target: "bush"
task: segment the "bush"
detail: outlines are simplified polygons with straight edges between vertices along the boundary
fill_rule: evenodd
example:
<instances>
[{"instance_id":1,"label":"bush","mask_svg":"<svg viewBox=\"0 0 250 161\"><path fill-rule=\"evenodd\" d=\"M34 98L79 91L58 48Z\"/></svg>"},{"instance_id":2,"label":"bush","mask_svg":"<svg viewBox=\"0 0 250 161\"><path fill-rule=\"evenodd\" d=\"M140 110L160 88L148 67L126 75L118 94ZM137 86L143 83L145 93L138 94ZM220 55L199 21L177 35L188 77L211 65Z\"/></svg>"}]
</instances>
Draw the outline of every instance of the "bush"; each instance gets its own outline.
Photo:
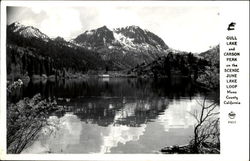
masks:
<instances>
[{"instance_id":1,"label":"bush","mask_svg":"<svg viewBox=\"0 0 250 161\"><path fill-rule=\"evenodd\" d=\"M37 138L40 131L43 127L47 125L47 121L48 113L59 109L58 108L56 101L48 100L43 100L40 94L36 94L33 98L25 98L16 103L7 102L7 153L19 153L30 143L36 138ZM7 92L14 92L15 88L21 85L20 81L8 85Z\"/></svg>"}]
</instances>

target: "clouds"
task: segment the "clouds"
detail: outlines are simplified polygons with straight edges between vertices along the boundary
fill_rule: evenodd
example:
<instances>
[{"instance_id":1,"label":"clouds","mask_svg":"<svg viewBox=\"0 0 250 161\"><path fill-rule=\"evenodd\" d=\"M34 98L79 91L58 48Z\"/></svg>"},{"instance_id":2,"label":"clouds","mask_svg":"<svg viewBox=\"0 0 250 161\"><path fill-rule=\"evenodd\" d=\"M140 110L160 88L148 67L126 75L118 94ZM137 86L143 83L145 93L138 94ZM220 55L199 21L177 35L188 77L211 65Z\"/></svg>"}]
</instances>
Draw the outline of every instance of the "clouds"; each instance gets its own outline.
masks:
<instances>
[{"instance_id":1,"label":"clouds","mask_svg":"<svg viewBox=\"0 0 250 161\"><path fill-rule=\"evenodd\" d=\"M19 21L25 25L31 25L36 27L46 34L51 37L61 36L68 40L75 37L86 30L95 29L105 25L110 29L132 25L136 25L149 30L161 37L167 45L175 49L196 52L201 52L206 50L210 47L219 43L219 7L214 7L198 6L194 7L186 6L167 6L165 5L161 6L153 5L155 6L143 5L127 5L123 6L119 5L107 5L107 1L104 5L89 5L78 7L67 7L63 6L53 7L24 7L13 9L8 14L8 23L15 21Z\"/></svg>"},{"instance_id":2,"label":"clouds","mask_svg":"<svg viewBox=\"0 0 250 161\"><path fill-rule=\"evenodd\" d=\"M143 28L143 18L138 14L140 13L133 10L128 7L110 7L108 10L112 10L112 12L107 12L106 8L105 10L103 7L100 11L99 19L101 23L106 23L107 26L111 28L122 27L132 25L142 26Z\"/></svg>"},{"instance_id":3,"label":"clouds","mask_svg":"<svg viewBox=\"0 0 250 161\"><path fill-rule=\"evenodd\" d=\"M54 9L50 9L46 10L46 12L49 16L48 18L43 20L40 25L41 26L41 30L46 33L52 37L61 36L67 39L68 39L72 36L71 34L76 31L80 31L81 29L81 25L80 14L76 10L69 8L52 8Z\"/></svg>"},{"instance_id":4,"label":"clouds","mask_svg":"<svg viewBox=\"0 0 250 161\"><path fill-rule=\"evenodd\" d=\"M80 32L82 27L80 17L80 13L76 10L72 8L58 7L45 7L47 8L37 6L35 7L27 8L23 8L21 15L22 19L19 20L21 24L34 26L38 28L43 32L49 36L51 37L55 37L59 36L63 37L67 39L72 38L72 33L76 32Z\"/></svg>"}]
</instances>

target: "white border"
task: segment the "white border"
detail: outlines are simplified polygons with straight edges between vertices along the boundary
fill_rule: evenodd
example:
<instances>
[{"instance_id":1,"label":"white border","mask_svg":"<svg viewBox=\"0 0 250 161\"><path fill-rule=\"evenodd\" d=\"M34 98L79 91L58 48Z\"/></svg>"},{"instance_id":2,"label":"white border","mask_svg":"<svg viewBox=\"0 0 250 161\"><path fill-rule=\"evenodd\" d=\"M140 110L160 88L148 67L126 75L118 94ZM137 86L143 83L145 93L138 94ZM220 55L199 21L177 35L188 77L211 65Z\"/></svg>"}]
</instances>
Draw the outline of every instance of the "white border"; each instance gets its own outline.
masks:
<instances>
[{"instance_id":1,"label":"white border","mask_svg":"<svg viewBox=\"0 0 250 161\"><path fill-rule=\"evenodd\" d=\"M249 156L249 45L249 2L235 2L218 2L214 1L206 2L208 1L201 2L193 1L191 2L157 1L87 1L83 2L79 1L47 1L43 2L39 1L1 1L1 53L0 57L1 61L0 76L0 100L1 104L0 113L0 129L1 133L0 142L0 159L7 160L29 160L33 159L48 160L129 160L169 160L173 161L184 160L200 161L201 159L205 161L221 160L230 161L247 161ZM33 6L37 5L42 6L53 5L57 7L62 6L94 6L98 5L103 6L107 5L118 5L127 6L132 5L155 6L159 5L176 6L219 6L221 9L221 39L220 43L221 51L220 75L221 85L220 92L221 102L225 94L225 84L223 84L225 73L223 73L223 68L225 64L224 58L222 54L226 49L225 44L225 36L227 32L225 29L230 21L234 21L237 23L238 31L239 44L241 54L240 59L240 72L238 80L240 82L239 95L242 104L238 107L231 106L227 107L220 103L221 133L221 154L213 155L204 154L196 155L190 155L186 154L176 155L150 154L66 154L68 155L62 154L6 154L6 75L6 6ZM228 119L227 115L233 109L237 115L237 124L227 124Z\"/></svg>"}]
</instances>

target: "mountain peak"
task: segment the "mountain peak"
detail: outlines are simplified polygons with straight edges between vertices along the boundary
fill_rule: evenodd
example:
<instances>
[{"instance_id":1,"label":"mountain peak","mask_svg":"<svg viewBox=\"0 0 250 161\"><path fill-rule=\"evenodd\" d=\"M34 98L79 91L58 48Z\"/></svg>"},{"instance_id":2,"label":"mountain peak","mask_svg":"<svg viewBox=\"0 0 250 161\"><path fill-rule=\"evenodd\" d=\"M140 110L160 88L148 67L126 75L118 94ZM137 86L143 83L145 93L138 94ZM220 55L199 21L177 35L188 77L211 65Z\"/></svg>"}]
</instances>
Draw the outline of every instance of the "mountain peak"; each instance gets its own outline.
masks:
<instances>
[{"instance_id":1,"label":"mountain peak","mask_svg":"<svg viewBox=\"0 0 250 161\"><path fill-rule=\"evenodd\" d=\"M137 29L142 29L140 27L135 25L130 25L132 26L128 26L128 28Z\"/></svg>"},{"instance_id":2,"label":"mountain peak","mask_svg":"<svg viewBox=\"0 0 250 161\"><path fill-rule=\"evenodd\" d=\"M122 30L139 30L137 29L144 30L140 28L142 27L140 27L135 25L132 25L128 26L119 28L115 28L114 31L118 31L118 32Z\"/></svg>"},{"instance_id":3,"label":"mountain peak","mask_svg":"<svg viewBox=\"0 0 250 161\"><path fill-rule=\"evenodd\" d=\"M134 25L118 28L116 28L112 30L108 29L105 25L101 27L93 30L87 31L75 38L73 41L79 45L82 45L86 47L97 48L102 48L106 46L111 49L116 48L118 48L122 46L128 50L136 50L140 51L145 50L151 50L155 52L164 52L168 47L162 39L156 35L151 32L150 31L141 29L139 26Z\"/></svg>"},{"instance_id":4,"label":"mountain peak","mask_svg":"<svg viewBox=\"0 0 250 161\"><path fill-rule=\"evenodd\" d=\"M13 23L7 26L10 28L15 32L20 29L20 28L25 27L25 26L16 21L16 22Z\"/></svg>"},{"instance_id":5,"label":"mountain peak","mask_svg":"<svg viewBox=\"0 0 250 161\"><path fill-rule=\"evenodd\" d=\"M22 25L18 22L16 21L11 24L12 25L16 26L20 26Z\"/></svg>"},{"instance_id":6,"label":"mountain peak","mask_svg":"<svg viewBox=\"0 0 250 161\"><path fill-rule=\"evenodd\" d=\"M89 47L97 47L106 45L108 43L112 43L114 41L114 37L113 32L104 25L104 26L101 27L96 29L90 30L88 30L76 37L73 41L79 45L83 45Z\"/></svg>"},{"instance_id":7,"label":"mountain peak","mask_svg":"<svg viewBox=\"0 0 250 161\"><path fill-rule=\"evenodd\" d=\"M62 42L66 42L65 39L59 36L58 35L55 39L54 37L54 41Z\"/></svg>"},{"instance_id":8,"label":"mountain peak","mask_svg":"<svg viewBox=\"0 0 250 161\"><path fill-rule=\"evenodd\" d=\"M106 25L103 26L99 28L103 28L108 29Z\"/></svg>"},{"instance_id":9,"label":"mountain peak","mask_svg":"<svg viewBox=\"0 0 250 161\"><path fill-rule=\"evenodd\" d=\"M162 39L158 36L151 32L147 30L145 30L141 28L140 27L135 25L133 25L129 26L120 28L117 28L113 31L117 33L117 34L121 34L128 38L133 40L134 43L139 44L147 44L152 46L158 49L162 49L164 50L168 49L168 47Z\"/></svg>"},{"instance_id":10,"label":"mountain peak","mask_svg":"<svg viewBox=\"0 0 250 161\"><path fill-rule=\"evenodd\" d=\"M96 29L98 31L112 31L105 25L101 27Z\"/></svg>"},{"instance_id":11,"label":"mountain peak","mask_svg":"<svg viewBox=\"0 0 250 161\"><path fill-rule=\"evenodd\" d=\"M32 26L26 26L18 22L15 22L7 26L8 30L9 31L15 33L16 33L23 36L24 37L29 38L33 37L31 38L39 38L44 40L47 41L49 40L49 37L43 33L38 29Z\"/></svg>"}]
</instances>

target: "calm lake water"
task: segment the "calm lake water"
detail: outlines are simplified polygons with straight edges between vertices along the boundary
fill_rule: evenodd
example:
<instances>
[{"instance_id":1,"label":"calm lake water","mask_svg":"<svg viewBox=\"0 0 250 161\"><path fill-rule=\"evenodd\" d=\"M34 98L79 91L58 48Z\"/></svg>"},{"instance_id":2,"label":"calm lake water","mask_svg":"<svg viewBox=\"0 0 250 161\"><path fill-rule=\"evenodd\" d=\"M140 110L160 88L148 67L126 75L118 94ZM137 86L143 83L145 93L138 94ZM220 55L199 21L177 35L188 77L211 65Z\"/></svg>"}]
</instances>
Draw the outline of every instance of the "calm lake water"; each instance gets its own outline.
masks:
<instances>
[{"instance_id":1,"label":"calm lake water","mask_svg":"<svg viewBox=\"0 0 250 161\"><path fill-rule=\"evenodd\" d=\"M54 125L53 127L45 127L40 133L39 138L22 152L24 153L156 153L165 146L187 144L190 140L193 133L193 127L195 123L195 119L189 113L200 108L198 101L202 101L205 95L208 95L210 103L219 97L218 93L208 93L196 88L185 78L159 79L160 80L144 79L110 78L100 79L93 78L84 80L69 80L57 82L31 82L26 85L10 99L17 100L24 97L31 97L37 93L41 93L44 98L50 97L55 98L60 106L64 107L65 111L60 113L51 113L48 117L48 122Z\"/></svg>"}]
</instances>

